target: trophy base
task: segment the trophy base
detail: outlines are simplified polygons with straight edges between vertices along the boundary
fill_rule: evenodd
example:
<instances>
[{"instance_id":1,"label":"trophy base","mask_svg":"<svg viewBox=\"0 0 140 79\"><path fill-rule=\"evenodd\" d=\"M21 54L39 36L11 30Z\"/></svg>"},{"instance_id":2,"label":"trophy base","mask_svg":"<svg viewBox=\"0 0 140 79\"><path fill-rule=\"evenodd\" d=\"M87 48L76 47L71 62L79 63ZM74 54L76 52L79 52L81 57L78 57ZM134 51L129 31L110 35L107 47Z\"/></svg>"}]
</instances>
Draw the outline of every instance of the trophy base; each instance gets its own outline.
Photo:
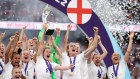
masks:
<instances>
[{"instance_id":1,"label":"trophy base","mask_svg":"<svg viewBox=\"0 0 140 79\"><path fill-rule=\"evenodd\" d=\"M45 34L46 35L52 35L54 33L54 29L48 29Z\"/></svg>"}]
</instances>

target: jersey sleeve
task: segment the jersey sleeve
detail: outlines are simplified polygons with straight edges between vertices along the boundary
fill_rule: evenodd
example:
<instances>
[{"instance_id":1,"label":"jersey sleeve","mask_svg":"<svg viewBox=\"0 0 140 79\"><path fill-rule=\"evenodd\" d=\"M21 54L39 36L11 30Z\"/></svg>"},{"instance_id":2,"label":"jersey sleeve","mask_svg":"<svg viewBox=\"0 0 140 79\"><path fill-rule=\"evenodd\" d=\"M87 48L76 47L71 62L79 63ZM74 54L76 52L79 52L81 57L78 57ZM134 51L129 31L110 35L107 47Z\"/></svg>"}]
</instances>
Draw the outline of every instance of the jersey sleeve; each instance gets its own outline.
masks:
<instances>
[{"instance_id":1,"label":"jersey sleeve","mask_svg":"<svg viewBox=\"0 0 140 79\"><path fill-rule=\"evenodd\" d=\"M120 64L126 65L127 63L126 61L125 63L124 57L120 62Z\"/></svg>"},{"instance_id":2,"label":"jersey sleeve","mask_svg":"<svg viewBox=\"0 0 140 79\"><path fill-rule=\"evenodd\" d=\"M41 40L42 35L44 28L44 26L39 33L38 37L39 43Z\"/></svg>"},{"instance_id":3,"label":"jersey sleeve","mask_svg":"<svg viewBox=\"0 0 140 79\"><path fill-rule=\"evenodd\" d=\"M61 60L64 60L67 55L67 52L66 51L62 53L62 57Z\"/></svg>"},{"instance_id":4,"label":"jersey sleeve","mask_svg":"<svg viewBox=\"0 0 140 79\"><path fill-rule=\"evenodd\" d=\"M39 56L37 56L37 63L39 63L43 58L42 54Z\"/></svg>"}]
</instances>

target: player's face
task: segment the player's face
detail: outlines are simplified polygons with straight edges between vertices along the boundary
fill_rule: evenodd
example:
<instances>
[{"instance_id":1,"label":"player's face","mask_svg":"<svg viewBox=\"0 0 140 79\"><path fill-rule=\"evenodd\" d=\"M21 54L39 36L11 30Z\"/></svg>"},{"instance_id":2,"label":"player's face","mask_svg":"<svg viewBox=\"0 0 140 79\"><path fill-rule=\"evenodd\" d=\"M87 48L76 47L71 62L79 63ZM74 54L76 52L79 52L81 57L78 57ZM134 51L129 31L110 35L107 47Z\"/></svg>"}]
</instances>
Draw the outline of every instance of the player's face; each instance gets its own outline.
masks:
<instances>
[{"instance_id":1,"label":"player's face","mask_svg":"<svg viewBox=\"0 0 140 79\"><path fill-rule=\"evenodd\" d=\"M76 52L75 54L77 47L76 49L76 44L74 43L69 43L69 48L67 49L70 55L72 54L76 55Z\"/></svg>"},{"instance_id":2,"label":"player's face","mask_svg":"<svg viewBox=\"0 0 140 79\"><path fill-rule=\"evenodd\" d=\"M99 54L95 54L97 55L94 55L93 61L95 65L99 66L101 63L101 55Z\"/></svg>"},{"instance_id":3,"label":"player's face","mask_svg":"<svg viewBox=\"0 0 140 79\"><path fill-rule=\"evenodd\" d=\"M114 54L113 52L112 58L113 64L118 64L120 60L120 54L116 52Z\"/></svg>"},{"instance_id":4,"label":"player's face","mask_svg":"<svg viewBox=\"0 0 140 79\"><path fill-rule=\"evenodd\" d=\"M21 77L21 70L19 69L14 69L12 73L12 75L13 79L20 79Z\"/></svg>"},{"instance_id":5,"label":"player's face","mask_svg":"<svg viewBox=\"0 0 140 79\"><path fill-rule=\"evenodd\" d=\"M32 50L34 49L35 45L34 41L31 39L29 39L28 42L28 48Z\"/></svg>"},{"instance_id":6,"label":"player's face","mask_svg":"<svg viewBox=\"0 0 140 79\"><path fill-rule=\"evenodd\" d=\"M51 48L52 46L52 40L50 36L48 39L48 43ZM52 35L53 39L55 39L54 35L53 37Z\"/></svg>"},{"instance_id":7,"label":"player's face","mask_svg":"<svg viewBox=\"0 0 140 79\"><path fill-rule=\"evenodd\" d=\"M43 55L46 60L50 60L49 59L51 55L51 50L52 49L49 48L45 49L45 50L43 54L45 55Z\"/></svg>"},{"instance_id":8,"label":"player's face","mask_svg":"<svg viewBox=\"0 0 140 79\"><path fill-rule=\"evenodd\" d=\"M12 65L17 66L19 66L20 60L20 55L17 54L13 56L12 61Z\"/></svg>"},{"instance_id":9,"label":"player's face","mask_svg":"<svg viewBox=\"0 0 140 79\"><path fill-rule=\"evenodd\" d=\"M76 43L75 47L76 45L76 55L80 54L80 47L78 43Z\"/></svg>"},{"instance_id":10,"label":"player's face","mask_svg":"<svg viewBox=\"0 0 140 79\"><path fill-rule=\"evenodd\" d=\"M22 51L22 61L26 63L29 62L30 58L30 53L27 51Z\"/></svg>"},{"instance_id":11,"label":"player's face","mask_svg":"<svg viewBox=\"0 0 140 79\"><path fill-rule=\"evenodd\" d=\"M0 58L2 58L4 56L5 46L4 44L0 44Z\"/></svg>"}]
</instances>

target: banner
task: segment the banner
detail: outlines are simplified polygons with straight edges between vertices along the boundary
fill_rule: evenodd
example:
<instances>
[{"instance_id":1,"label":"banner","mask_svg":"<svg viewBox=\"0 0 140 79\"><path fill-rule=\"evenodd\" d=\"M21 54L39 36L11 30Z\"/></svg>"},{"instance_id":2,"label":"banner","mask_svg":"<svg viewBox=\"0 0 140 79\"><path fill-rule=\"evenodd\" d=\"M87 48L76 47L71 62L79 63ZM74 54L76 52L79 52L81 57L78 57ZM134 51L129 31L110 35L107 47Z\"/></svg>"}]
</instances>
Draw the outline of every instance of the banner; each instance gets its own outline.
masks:
<instances>
[{"instance_id":1,"label":"banner","mask_svg":"<svg viewBox=\"0 0 140 79\"><path fill-rule=\"evenodd\" d=\"M117 43L110 32L109 31L106 27L102 22L98 16L94 13L90 6L89 2L86 0L62 0L64 1L60 0L40 0L44 2L45 2L50 5L54 7L62 12L69 17L69 18L72 22L77 24L85 33L86 34L90 37L90 36L94 37L93 27L95 26L99 28L99 35L101 36L101 40L103 40L102 42L103 44L106 48L108 52L108 54L106 58L105 57L104 61L107 67L112 65L111 57L114 52L119 52L123 57L123 55L120 48L119 47ZM127 67L126 75L125 79L131 79L130 74L128 70L128 69ZM99 48L97 48L100 53L101 53L101 48L97 47Z\"/></svg>"}]
</instances>

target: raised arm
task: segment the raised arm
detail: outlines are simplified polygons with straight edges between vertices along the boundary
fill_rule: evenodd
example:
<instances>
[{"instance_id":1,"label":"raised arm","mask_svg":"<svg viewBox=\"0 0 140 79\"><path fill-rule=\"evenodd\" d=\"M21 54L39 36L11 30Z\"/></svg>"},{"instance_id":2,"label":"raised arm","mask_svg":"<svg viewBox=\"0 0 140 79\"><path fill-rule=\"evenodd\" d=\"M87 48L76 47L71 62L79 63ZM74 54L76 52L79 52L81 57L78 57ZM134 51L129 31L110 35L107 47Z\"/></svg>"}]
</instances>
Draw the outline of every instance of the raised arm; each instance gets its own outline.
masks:
<instances>
[{"instance_id":1,"label":"raised arm","mask_svg":"<svg viewBox=\"0 0 140 79\"><path fill-rule=\"evenodd\" d=\"M20 36L19 41L22 41L23 36L25 29L26 31L26 26L24 26L21 31L21 32Z\"/></svg>"},{"instance_id":2,"label":"raised arm","mask_svg":"<svg viewBox=\"0 0 140 79\"><path fill-rule=\"evenodd\" d=\"M88 48L92 47L93 45L92 46L93 41L93 38L91 36L89 39L89 43ZM87 60L87 64L90 64L92 60L92 53L91 53ZM86 49L86 51L87 51L87 50Z\"/></svg>"},{"instance_id":3,"label":"raised arm","mask_svg":"<svg viewBox=\"0 0 140 79\"><path fill-rule=\"evenodd\" d=\"M55 44L58 46L59 45L60 37L60 31L61 33L60 28L56 28L57 35L55 40ZM54 53L54 51L56 55L58 53L56 53L54 48L53 47L52 45L51 52L52 53Z\"/></svg>"},{"instance_id":4,"label":"raised arm","mask_svg":"<svg viewBox=\"0 0 140 79\"><path fill-rule=\"evenodd\" d=\"M19 36L19 32L17 31L16 30L15 37L12 48L9 53L9 57L11 57L12 53L15 51L18 41Z\"/></svg>"},{"instance_id":5,"label":"raised arm","mask_svg":"<svg viewBox=\"0 0 140 79\"><path fill-rule=\"evenodd\" d=\"M36 52L33 59L36 64L36 59L38 51L39 45L38 44L38 40L35 36L33 39L34 43L35 41L36 47Z\"/></svg>"},{"instance_id":6,"label":"raised arm","mask_svg":"<svg viewBox=\"0 0 140 79\"><path fill-rule=\"evenodd\" d=\"M98 43L100 46L103 52L103 54L101 56L102 60L105 58L108 53L106 49L103 45L101 41L99 34L98 37Z\"/></svg>"},{"instance_id":7,"label":"raised arm","mask_svg":"<svg viewBox=\"0 0 140 79\"><path fill-rule=\"evenodd\" d=\"M41 30L39 33L38 37L39 43L41 40L41 38L44 28L43 26Z\"/></svg>"},{"instance_id":8,"label":"raised arm","mask_svg":"<svg viewBox=\"0 0 140 79\"><path fill-rule=\"evenodd\" d=\"M57 36L61 37L60 36L60 31L61 33L60 28L56 28Z\"/></svg>"},{"instance_id":9,"label":"raised arm","mask_svg":"<svg viewBox=\"0 0 140 79\"><path fill-rule=\"evenodd\" d=\"M5 32L1 34L0 39L0 44L2 40L5 36L6 34L6 30Z\"/></svg>"},{"instance_id":10,"label":"raised arm","mask_svg":"<svg viewBox=\"0 0 140 79\"><path fill-rule=\"evenodd\" d=\"M15 48L14 52L18 52L18 50L21 46L22 45L22 41L18 41L17 44L16 48Z\"/></svg>"},{"instance_id":11,"label":"raised arm","mask_svg":"<svg viewBox=\"0 0 140 79\"><path fill-rule=\"evenodd\" d=\"M67 48L67 45L69 33L71 29L72 26L70 24L67 26L67 30L64 40L62 52L65 52Z\"/></svg>"},{"instance_id":12,"label":"raised arm","mask_svg":"<svg viewBox=\"0 0 140 79\"><path fill-rule=\"evenodd\" d=\"M27 47L28 39L25 33L24 34L24 35L22 39L22 45L21 46L22 50L28 50L28 45Z\"/></svg>"},{"instance_id":13,"label":"raised arm","mask_svg":"<svg viewBox=\"0 0 140 79\"><path fill-rule=\"evenodd\" d=\"M93 28L94 32L94 35L93 46L89 48L88 48L86 52L84 52L84 57L87 58L88 58L93 51L97 48L97 44L98 36L97 38L98 34L98 28L96 27Z\"/></svg>"},{"instance_id":14,"label":"raised arm","mask_svg":"<svg viewBox=\"0 0 140 79\"><path fill-rule=\"evenodd\" d=\"M40 42L38 51L37 56L40 56L42 54L43 50L44 46L43 48L44 44L45 32L48 27L46 22L45 24L43 24L44 29L41 37L41 41Z\"/></svg>"},{"instance_id":15,"label":"raised arm","mask_svg":"<svg viewBox=\"0 0 140 79\"><path fill-rule=\"evenodd\" d=\"M90 37L89 39L89 43L88 48L92 47L93 45L93 37Z\"/></svg>"},{"instance_id":16,"label":"raised arm","mask_svg":"<svg viewBox=\"0 0 140 79\"><path fill-rule=\"evenodd\" d=\"M125 62L127 62L129 58L129 56L131 52L133 40L134 35L134 31L133 30L130 34L129 36L128 34L129 40L129 42L127 50L124 57Z\"/></svg>"},{"instance_id":17,"label":"raised arm","mask_svg":"<svg viewBox=\"0 0 140 79\"><path fill-rule=\"evenodd\" d=\"M61 51L58 47L58 45L57 47L53 38L53 36L51 36L51 38L52 44L55 50L58 54L61 59L62 55Z\"/></svg>"},{"instance_id":18,"label":"raised arm","mask_svg":"<svg viewBox=\"0 0 140 79\"><path fill-rule=\"evenodd\" d=\"M15 49L18 43L19 33L17 30L15 33L15 37L12 49L16 50Z\"/></svg>"},{"instance_id":19,"label":"raised arm","mask_svg":"<svg viewBox=\"0 0 140 79\"><path fill-rule=\"evenodd\" d=\"M14 36L11 36L10 39L9 43L6 49L5 55L5 59L4 63L7 64L9 61L9 54L13 40L14 40Z\"/></svg>"}]
</instances>

